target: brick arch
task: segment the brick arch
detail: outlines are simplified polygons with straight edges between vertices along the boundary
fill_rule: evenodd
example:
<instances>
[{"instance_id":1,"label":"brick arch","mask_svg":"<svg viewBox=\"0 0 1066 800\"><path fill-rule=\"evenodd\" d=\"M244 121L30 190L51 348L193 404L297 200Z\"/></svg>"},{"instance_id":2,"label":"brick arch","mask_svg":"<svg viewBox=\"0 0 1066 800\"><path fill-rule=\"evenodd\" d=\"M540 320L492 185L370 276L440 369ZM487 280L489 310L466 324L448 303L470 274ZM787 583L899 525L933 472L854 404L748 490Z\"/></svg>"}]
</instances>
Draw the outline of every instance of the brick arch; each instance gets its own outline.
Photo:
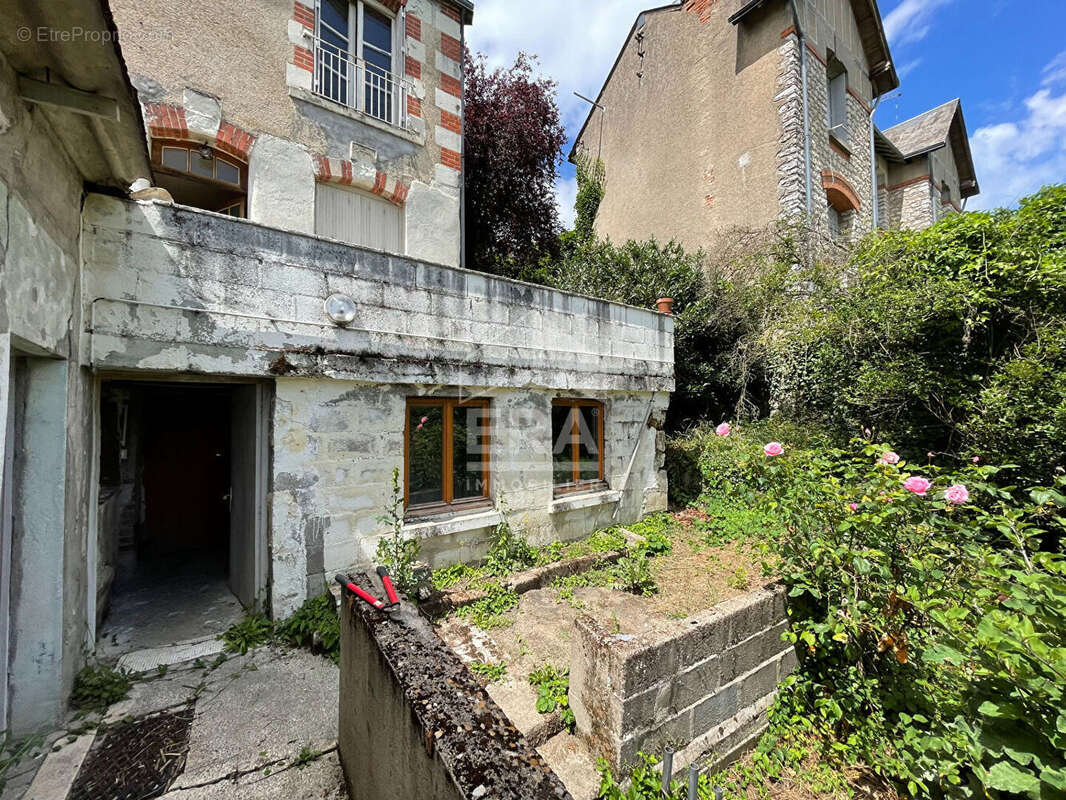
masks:
<instances>
[{"instance_id":1,"label":"brick arch","mask_svg":"<svg viewBox=\"0 0 1066 800\"><path fill-rule=\"evenodd\" d=\"M368 169L366 164L357 164L349 160L325 157L316 155L314 159L316 181L340 184L357 188L381 196L396 205L404 205L409 191L409 186L397 178L380 170Z\"/></svg>"},{"instance_id":2,"label":"brick arch","mask_svg":"<svg viewBox=\"0 0 1066 800\"><path fill-rule=\"evenodd\" d=\"M838 212L857 211L861 209L861 201L853 187L842 175L826 169L822 174L823 188L826 192L828 201Z\"/></svg>"},{"instance_id":3,"label":"brick arch","mask_svg":"<svg viewBox=\"0 0 1066 800\"><path fill-rule=\"evenodd\" d=\"M256 136L223 120L216 131L197 130L189 127L184 106L161 104L145 104L144 115L151 138L160 138L202 142L210 145L220 151L247 163L252 145Z\"/></svg>"}]
</instances>

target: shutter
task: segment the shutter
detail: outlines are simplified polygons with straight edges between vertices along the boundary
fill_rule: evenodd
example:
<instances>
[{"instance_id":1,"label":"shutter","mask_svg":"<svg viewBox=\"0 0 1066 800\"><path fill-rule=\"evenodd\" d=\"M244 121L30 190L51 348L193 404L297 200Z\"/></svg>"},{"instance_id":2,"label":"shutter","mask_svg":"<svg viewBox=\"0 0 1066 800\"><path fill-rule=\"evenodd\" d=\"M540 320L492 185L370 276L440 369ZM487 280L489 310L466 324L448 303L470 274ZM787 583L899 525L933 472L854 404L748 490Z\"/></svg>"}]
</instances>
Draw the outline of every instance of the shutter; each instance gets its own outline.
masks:
<instances>
[{"instance_id":1,"label":"shutter","mask_svg":"<svg viewBox=\"0 0 1066 800\"><path fill-rule=\"evenodd\" d=\"M379 197L348 188L319 182L316 187L315 220L315 234L347 243L398 254L404 253L404 208Z\"/></svg>"}]
</instances>

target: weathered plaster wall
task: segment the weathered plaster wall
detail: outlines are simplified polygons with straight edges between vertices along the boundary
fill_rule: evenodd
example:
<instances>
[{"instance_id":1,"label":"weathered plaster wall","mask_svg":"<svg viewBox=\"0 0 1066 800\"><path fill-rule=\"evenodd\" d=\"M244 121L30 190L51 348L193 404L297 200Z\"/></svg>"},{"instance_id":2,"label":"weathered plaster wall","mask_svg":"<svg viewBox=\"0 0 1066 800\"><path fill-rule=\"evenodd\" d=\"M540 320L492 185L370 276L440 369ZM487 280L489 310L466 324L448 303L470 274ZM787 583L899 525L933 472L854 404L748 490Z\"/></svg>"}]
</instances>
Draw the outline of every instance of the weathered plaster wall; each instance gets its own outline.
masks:
<instances>
[{"instance_id":1,"label":"weathered plaster wall","mask_svg":"<svg viewBox=\"0 0 1066 800\"><path fill-rule=\"evenodd\" d=\"M11 659L19 680L11 689L10 721L12 730L25 731L55 720L83 660L88 609L87 576L87 511L89 498L92 377L78 365L76 341L81 322L78 244L82 180L40 111L16 99L14 73L0 55L0 331L9 356L23 355L28 392L47 385L39 401L26 406L25 423L15 440L18 469L12 479L34 489L21 492L14 505L13 569L29 577L11 597ZM55 587L59 594L50 600L47 620L42 617L40 588ZM44 475L27 473L37 458L49 460ZM33 454L24 436L32 435L37 443ZM0 416L5 437L7 416Z\"/></svg>"},{"instance_id":2,"label":"weathered plaster wall","mask_svg":"<svg viewBox=\"0 0 1066 800\"><path fill-rule=\"evenodd\" d=\"M322 98L313 92L314 3L303 0L259 0L226 9L224 25L220 23L217 4L196 0L180 4L156 0L115 0L112 6L123 44L123 52L143 105L174 107L192 138L213 139L220 123L234 126L256 139L249 153L243 153L249 164L249 219L300 232L314 232L315 180L338 180L314 166L315 158L354 162L356 174L368 165L369 184L353 183L404 205L407 192L415 196L405 211L410 235L405 252L414 257L455 265L459 263L461 73L457 47L463 35L457 12L435 0L410 0L396 19L396 70L411 86L404 131ZM374 187L377 172L385 178L388 188ZM397 183L405 187L399 195L393 191Z\"/></svg>"},{"instance_id":3,"label":"weathered plaster wall","mask_svg":"<svg viewBox=\"0 0 1066 800\"><path fill-rule=\"evenodd\" d=\"M631 37L599 102L608 109L602 116L602 155L606 169L606 192L597 217L597 233L616 239L675 238L692 248L711 245L722 230L736 225L757 227L775 219L778 213L776 159L780 140L778 115L773 101L781 31L789 24L783 10L775 7L758 13L763 23L738 29L728 23L729 3L716 5L705 19L680 7L647 13L642 43ZM579 143L593 157L600 149L601 112L594 112Z\"/></svg>"},{"instance_id":4,"label":"weathered plaster wall","mask_svg":"<svg viewBox=\"0 0 1066 800\"><path fill-rule=\"evenodd\" d=\"M93 330L83 350L84 362L97 368L267 377L276 379L271 539L274 613L287 615L336 570L370 562L382 529L378 522L394 466L401 466L404 398L420 394L491 397L494 411L492 479L495 493L502 490L514 524L536 541L579 536L601 526L666 507L661 425L673 383L673 320L669 316L476 273L434 265L266 228L246 221L151 203L131 203L91 194L84 213L85 296ZM613 494L580 509L552 503L550 471L550 401L553 396L597 397L605 402L606 476ZM483 555L488 533L500 517L491 512L439 525L411 526L409 534L423 537L425 556L437 564ZM358 302L357 320L345 329L328 323L321 308L325 296L339 290Z\"/></svg>"}]
</instances>

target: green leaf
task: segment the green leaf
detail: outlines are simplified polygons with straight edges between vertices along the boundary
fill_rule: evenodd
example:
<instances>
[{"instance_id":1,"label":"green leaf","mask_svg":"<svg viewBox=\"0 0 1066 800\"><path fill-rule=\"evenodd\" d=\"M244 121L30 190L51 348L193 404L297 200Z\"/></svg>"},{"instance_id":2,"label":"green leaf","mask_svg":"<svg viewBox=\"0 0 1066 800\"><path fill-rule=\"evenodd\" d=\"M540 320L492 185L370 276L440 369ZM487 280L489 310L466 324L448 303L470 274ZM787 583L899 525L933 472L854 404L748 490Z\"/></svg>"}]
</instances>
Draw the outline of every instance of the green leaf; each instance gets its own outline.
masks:
<instances>
[{"instance_id":1,"label":"green leaf","mask_svg":"<svg viewBox=\"0 0 1066 800\"><path fill-rule=\"evenodd\" d=\"M1061 791L1066 791L1066 769L1059 769L1045 768L1040 774L1040 780Z\"/></svg>"},{"instance_id":2,"label":"green leaf","mask_svg":"<svg viewBox=\"0 0 1066 800\"><path fill-rule=\"evenodd\" d=\"M925 650L922 654L922 659L925 663L934 664L949 662L959 665L965 662L966 658L961 652L949 646L942 644L935 644Z\"/></svg>"},{"instance_id":3,"label":"green leaf","mask_svg":"<svg viewBox=\"0 0 1066 800\"><path fill-rule=\"evenodd\" d=\"M988 786L997 790L1019 794L1039 791L1040 779L1031 773L1017 768L1009 762L1002 761L995 764L989 769L986 782Z\"/></svg>"}]
</instances>

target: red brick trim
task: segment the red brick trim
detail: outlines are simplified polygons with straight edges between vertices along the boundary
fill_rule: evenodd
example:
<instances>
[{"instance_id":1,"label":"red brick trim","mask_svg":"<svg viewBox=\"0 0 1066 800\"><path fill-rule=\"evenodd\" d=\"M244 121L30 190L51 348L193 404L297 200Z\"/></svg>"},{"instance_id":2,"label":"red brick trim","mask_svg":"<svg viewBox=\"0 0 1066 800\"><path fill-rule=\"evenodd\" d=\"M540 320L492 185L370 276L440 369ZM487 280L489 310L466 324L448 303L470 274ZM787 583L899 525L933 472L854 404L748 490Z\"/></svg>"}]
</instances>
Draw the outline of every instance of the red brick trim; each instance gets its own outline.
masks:
<instances>
[{"instance_id":1,"label":"red brick trim","mask_svg":"<svg viewBox=\"0 0 1066 800\"><path fill-rule=\"evenodd\" d=\"M394 190L389 200L395 204L402 205L406 199L409 191L409 187L403 183L397 182Z\"/></svg>"},{"instance_id":2,"label":"red brick trim","mask_svg":"<svg viewBox=\"0 0 1066 800\"><path fill-rule=\"evenodd\" d=\"M441 12L446 16L450 18L457 23L461 23L461 16L459 11L451 6L442 3L441 8Z\"/></svg>"},{"instance_id":3,"label":"red brick trim","mask_svg":"<svg viewBox=\"0 0 1066 800\"><path fill-rule=\"evenodd\" d=\"M293 19L305 27L313 30L315 25L315 17L314 10L299 2L294 2Z\"/></svg>"},{"instance_id":4,"label":"red brick trim","mask_svg":"<svg viewBox=\"0 0 1066 800\"><path fill-rule=\"evenodd\" d=\"M329 164L329 160L323 156L315 155L313 158L315 169L316 180L327 182L331 180L332 176Z\"/></svg>"},{"instance_id":5,"label":"red brick trim","mask_svg":"<svg viewBox=\"0 0 1066 800\"><path fill-rule=\"evenodd\" d=\"M421 100L413 96L409 95L407 99L407 110L409 115L421 118L422 114Z\"/></svg>"},{"instance_id":6,"label":"red brick trim","mask_svg":"<svg viewBox=\"0 0 1066 800\"><path fill-rule=\"evenodd\" d=\"M461 172L462 165L461 154L450 149L442 147L441 150L441 163L446 166Z\"/></svg>"},{"instance_id":7,"label":"red brick trim","mask_svg":"<svg viewBox=\"0 0 1066 800\"><path fill-rule=\"evenodd\" d=\"M153 138L188 139L188 129L183 107L163 104L145 104L144 109L144 114L149 133Z\"/></svg>"},{"instance_id":8,"label":"red brick trim","mask_svg":"<svg viewBox=\"0 0 1066 800\"><path fill-rule=\"evenodd\" d=\"M461 134L461 121L459 116L442 109L441 114L441 126L447 130L451 131L458 134Z\"/></svg>"},{"instance_id":9,"label":"red brick trim","mask_svg":"<svg viewBox=\"0 0 1066 800\"><path fill-rule=\"evenodd\" d=\"M796 26L792 25L783 31L780 38L784 39L794 34L798 34Z\"/></svg>"},{"instance_id":10,"label":"red brick trim","mask_svg":"<svg viewBox=\"0 0 1066 800\"><path fill-rule=\"evenodd\" d=\"M861 201L851 184L840 174L829 170L822 170L823 187L826 192L829 203L839 212L853 210L857 211L861 209Z\"/></svg>"},{"instance_id":11,"label":"red brick trim","mask_svg":"<svg viewBox=\"0 0 1066 800\"><path fill-rule=\"evenodd\" d=\"M456 97L462 97L462 88L459 80L447 74L441 74L440 78L441 82L440 88L445 92L451 94Z\"/></svg>"},{"instance_id":12,"label":"red brick trim","mask_svg":"<svg viewBox=\"0 0 1066 800\"><path fill-rule=\"evenodd\" d=\"M805 42L807 48L810 52L824 67L828 68L828 63L825 57L822 56L813 45L811 45L809 41Z\"/></svg>"},{"instance_id":13,"label":"red brick trim","mask_svg":"<svg viewBox=\"0 0 1066 800\"><path fill-rule=\"evenodd\" d=\"M378 171L375 178L375 183L371 193L379 195L383 193L384 191L387 180L387 176L384 172Z\"/></svg>"},{"instance_id":14,"label":"red brick trim","mask_svg":"<svg viewBox=\"0 0 1066 800\"><path fill-rule=\"evenodd\" d=\"M697 14L700 24L706 23L710 18L714 10L718 3L718 0L687 0L684 6L685 11Z\"/></svg>"},{"instance_id":15,"label":"red brick trim","mask_svg":"<svg viewBox=\"0 0 1066 800\"><path fill-rule=\"evenodd\" d=\"M421 20L416 16L408 14L406 18L405 29L407 37L421 42Z\"/></svg>"},{"instance_id":16,"label":"red brick trim","mask_svg":"<svg viewBox=\"0 0 1066 800\"><path fill-rule=\"evenodd\" d=\"M313 71L314 65L314 56L311 50L297 45L292 46L294 50L293 61L294 65L308 71Z\"/></svg>"},{"instance_id":17,"label":"red brick trim","mask_svg":"<svg viewBox=\"0 0 1066 800\"><path fill-rule=\"evenodd\" d=\"M931 175L926 174L888 187L888 191L893 191L922 182L926 182L933 183Z\"/></svg>"},{"instance_id":18,"label":"red brick trim","mask_svg":"<svg viewBox=\"0 0 1066 800\"><path fill-rule=\"evenodd\" d=\"M249 157L251 147L255 140L253 135L224 121L220 125L216 138L215 147L222 151L247 161Z\"/></svg>"},{"instance_id":19,"label":"red brick trim","mask_svg":"<svg viewBox=\"0 0 1066 800\"><path fill-rule=\"evenodd\" d=\"M866 111L867 115L871 115L872 110L868 104L863 99L849 84L847 87L847 93L853 97L863 108Z\"/></svg>"},{"instance_id":20,"label":"red brick trim","mask_svg":"<svg viewBox=\"0 0 1066 800\"><path fill-rule=\"evenodd\" d=\"M462 56L462 46L459 40L445 33L441 33L441 37L440 50L443 55L456 61L460 61Z\"/></svg>"},{"instance_id":21,"label":"red brick trim","mask_svg":"<svg viewBox=\"0 0 1066 800\"><path fill-rule=\"evenodd\" d=\"M850 161L851 157L850 153L842 146L831 137L829 139L829 143L831 150L846 160Z\"/></svg>"},{"instance_id":22,"label":"red brick trim","mask_svg":"<svg viewBox=\"0 0 1066 800\"><path fill-rule=\"evenodd\" d=\"M405 70L407 76L417 79L421 79L421 63L409 55L405 57Z\"/></svg>"}]
</instances>

